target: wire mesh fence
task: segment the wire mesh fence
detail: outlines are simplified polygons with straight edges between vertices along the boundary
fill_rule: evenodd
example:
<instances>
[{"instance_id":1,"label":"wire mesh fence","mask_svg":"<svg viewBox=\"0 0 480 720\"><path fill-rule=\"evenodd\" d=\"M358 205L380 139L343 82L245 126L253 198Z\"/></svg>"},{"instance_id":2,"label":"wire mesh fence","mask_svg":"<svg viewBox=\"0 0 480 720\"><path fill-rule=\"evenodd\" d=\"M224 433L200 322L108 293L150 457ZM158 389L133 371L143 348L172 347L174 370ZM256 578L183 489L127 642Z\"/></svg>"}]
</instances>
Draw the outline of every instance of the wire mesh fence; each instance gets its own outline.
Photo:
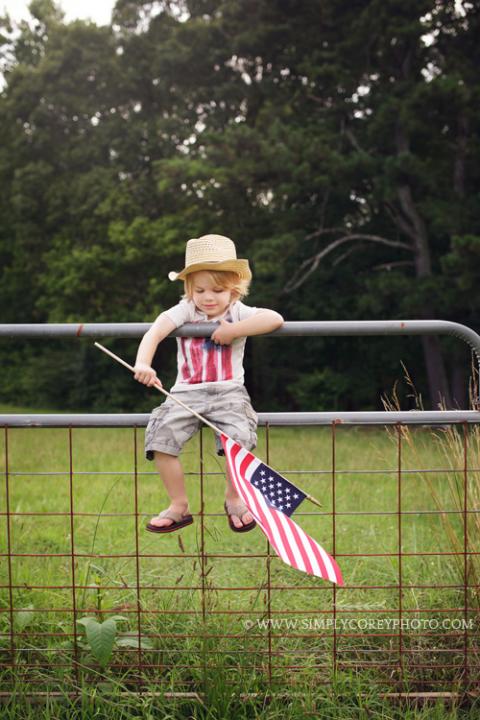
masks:
<instances>
[{"instance_id":1,"label":"wire mesh fence","mask_svg":"<svg viewBox=\"0 0 480 720\"><path fill-rule=\"evenodd\" d=\"M156 512L162 488L143 458L142 428L3 427L5 480L2 501L0 668L3 676L2 691L6 695L21 683L28 692L78 692L84 683L117 682L130 691L204 692L219 672L235 686L241 677L254 690L259 677L272 688L312 681L329 684L338 671L367 673L372 682L396 692L449 690L468 691L479 686L479 588L478 425L466 422L440 427L432 441L432 429L399 423L368 428L334 423L293 431L264 421L257 455L322 500L323 508L299 508L296 521L338 559L346 586L337 587L282 565L259 530L240 538L229 532L224 514L219 513L223 468L215 457L209 431L203 430L185 459L195 525L171 536L157 537L143 531L146 520ZM110 632L112 653L99 649L85 631L85 618L92 618ZM302 446L303 467L291 467L291 433Z\"/></svg>"}]
</instances>

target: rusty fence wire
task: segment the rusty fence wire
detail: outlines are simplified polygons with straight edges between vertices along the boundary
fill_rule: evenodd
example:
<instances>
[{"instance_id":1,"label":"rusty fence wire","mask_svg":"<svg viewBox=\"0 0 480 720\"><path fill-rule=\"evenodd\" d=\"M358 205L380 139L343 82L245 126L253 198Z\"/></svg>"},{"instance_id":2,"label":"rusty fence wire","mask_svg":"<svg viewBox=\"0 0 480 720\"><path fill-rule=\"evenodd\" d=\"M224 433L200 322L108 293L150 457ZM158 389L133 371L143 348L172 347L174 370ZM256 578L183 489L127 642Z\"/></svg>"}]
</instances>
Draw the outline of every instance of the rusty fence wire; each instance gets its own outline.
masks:
<instances>
[{"instance_id":1,"label":"rusty fence wire","mask_svg":"<svg viewBox=\"0 0 480 720\"><path fill-rule=\"evenodd\" d=\"M304 503L294 515L299 524L337 558L346 584L340 588L282 565L259 529L243 535L231 533L221 508L225 468L214 454L211 433L203 428L183 457L195 524L179 532L156 537L143 529L164 495L156 473L143 457L144 415L1 415L4 483L0 492L0 698L20 689L29 695L79 695L84 685L113 686L124 692L189 694L204 693L219 680L244 691L331 684L339 675L360 674L384 691L396 693L478 693L480 673L480 412L473 410L427 412L261 413L258 456L324 503L321 509ZM397 323L287 323L279 334L429 334L443 332L463 338L479 357L480 338L464 326L407 321ZM0 335L42 336L46 333L94 336L140 335L145 325L125 326L0 326ZM103 642L87 636L88 617L96 622ZM212 330L187 327L188 335Z\"/></svg>"},{"instance_id":2,"label":"rusty fence wire","mask_svg":"<svg viewBox=\"0 0 480 720\"><path fill-rule=\"evenodd\" d=\"M54 443L64 445L65 470L46 470L51 442L38 437L48 429L3 426L5 478L2 508L0 669L4 696L21 682L31 692L78 692L84 682L97 683L113 678L131 691L203 692L220 671L236 685L240 674L275 687L315 678L316 683L329 683L338 671L367 672L371 681L397 692L474 691L478 686L480 663L478 505L470 505L480 472L477 461L478 426L464 422L439 430L453 433L462 450L447 468L436 457L433 466L414 467L410 444L431 431L399 423L367 429L336 422L307 429L307 448L318 446L323 466L303 469L275 465L275 441L284 443L287 431L266 421L260 448L262 458L325 502L321 511L312 506L296 513L297 521L334 554L343 570L346 585L340 588L283 566L258 529L232 544L225 518L211 502L213 488L223 473L212 459L204 429L198 441L196 467L187 476L195 495L194 525L180 533L157 537L144 532L145 520L157 510L150 502L161 493L155 474L145 468L142 455L143 431L136 427L117 430L56 427ZM89 432L89 444L96 434L121 432L122 467L128 454L130 469L82 470L83 434ZM118 617L114 650L105 666L92 653L78 620L90 616L99 622ZM378 435L385 460L377 469L378 454L364 468L346 462L354 433L353 444L374 442ZM40 471L22 470L34 433L38 436L34 447L47 449ZM88 490L114 477L121 487L115 502L108 503ZM358 507L349 502L348 492L355 483L367 500ZM434 495L412 489L427 482L438 483ZM456 498L440 488L454 477ZM32 505L20 490L24 482L31 488ZM436 544L421 543L433 532ZM107 441L97 436L98 448ZM42 483L40 494L33 484Z\"/></svg>"}]
</instances>

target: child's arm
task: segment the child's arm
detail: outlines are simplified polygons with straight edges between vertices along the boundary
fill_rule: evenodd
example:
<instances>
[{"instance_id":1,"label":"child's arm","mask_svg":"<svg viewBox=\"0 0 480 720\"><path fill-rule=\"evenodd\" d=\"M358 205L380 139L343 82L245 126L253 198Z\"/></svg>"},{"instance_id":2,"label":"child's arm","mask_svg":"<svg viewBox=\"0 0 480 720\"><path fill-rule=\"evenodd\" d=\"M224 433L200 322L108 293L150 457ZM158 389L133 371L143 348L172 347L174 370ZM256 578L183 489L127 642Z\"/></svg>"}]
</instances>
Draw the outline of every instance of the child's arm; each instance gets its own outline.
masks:
<instances>
[{"instance_id":1,"label":"child's arm","mask_svg":"<svg viewBox=\"0 0 480 720\"><path fill-rule=\"evenodd\" d=\"M161 383L157 376L156 371L151 367L151 363L156 350L159 343L173 331L176 326L174 322L165 315L160 314L143 337L138 348L134 371L135 371L134 378L138 381L148 386L152 386L157 382Z\"/></svg>"},{"instance_id":2,"label":"child's arm","mask_svg":"<svg viewBox=\"0 0 480 720\"><path fill-rule=\"evenodd\" d=\"M230 323L224 320L221 321L219 326L214 332L210 338L215 342L222 345L228 345L236 338L257 335L272 332L281 326L284 321L283 317L278 313L272 310L265 309L256 313L252 316L234 323Z\"/></svg>"}]
</instances>

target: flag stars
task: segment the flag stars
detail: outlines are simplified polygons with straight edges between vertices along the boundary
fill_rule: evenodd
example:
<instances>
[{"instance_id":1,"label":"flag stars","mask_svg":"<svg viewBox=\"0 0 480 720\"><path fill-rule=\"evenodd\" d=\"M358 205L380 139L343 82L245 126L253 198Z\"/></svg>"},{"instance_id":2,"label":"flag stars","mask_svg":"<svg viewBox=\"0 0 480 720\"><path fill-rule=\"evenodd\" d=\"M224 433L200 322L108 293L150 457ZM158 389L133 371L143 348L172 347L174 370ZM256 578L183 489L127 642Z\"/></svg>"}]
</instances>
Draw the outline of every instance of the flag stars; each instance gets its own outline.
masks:
<instances>
[{"instance_id":1,"label":"flag stars","mask_svg":"<svg viewBox=\"0 0 480 720\"><path fill-rule=\"evenodd\" d=\"M296 509L305 496L301 491L272 469L265 465L260 464L255 470L250 478L251 485L262 495L265 501L271 505L276 511L285 513L290 516Z\"/></svg>"}]
</instances>

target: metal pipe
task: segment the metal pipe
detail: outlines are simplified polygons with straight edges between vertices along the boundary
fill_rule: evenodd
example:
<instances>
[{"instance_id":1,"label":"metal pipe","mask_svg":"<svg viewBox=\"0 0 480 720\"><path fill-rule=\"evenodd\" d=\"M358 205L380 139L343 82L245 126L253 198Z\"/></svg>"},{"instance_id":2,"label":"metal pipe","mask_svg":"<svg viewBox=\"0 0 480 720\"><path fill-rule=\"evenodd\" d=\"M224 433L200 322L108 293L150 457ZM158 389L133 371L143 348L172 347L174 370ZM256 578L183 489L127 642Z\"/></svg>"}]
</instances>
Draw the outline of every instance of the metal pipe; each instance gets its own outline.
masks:
<instances>
[{"instance_id":1,"label":"metal pipe","mask_svg":"<svg viewBox=\"0 0 480 720\"><path fill-rule=\"evenodd\" d=\"M393 425L397 423L408 425L444 425L465 423L472 424L480 423L480 411L468 410L447 410L445 411L366 411L344 412L273 412L259 413L259 425L286 426L298 426L307 425L312 426L338 424L347 425ZM146 427L149 417L148 413L113 414L66 413L62 414L0 414L0 427L70 427Z\"/></svg>"},{"instance_id":2,"label":"metal pipe","mask_svg":"<svg viewBox=\"0 0 480 720\"><path fill-rule=\"evenodd\" d=\"M303 335L324 336L408 335L449 335L463 340L473 349L480 364L480 337L474 330L460 323L440 320L367 320L365 321L287 321L278 329L266 335L277 336L299 336ZM150 327L152 323L46 323L44 324L0 324L0 337L22 337L26 338L49 337L111 337L132 338L142 336ZM217 323L188 323L170 333L170 337L184 336L195 337L210 336Z\"/></svg>"}]
</instances>

